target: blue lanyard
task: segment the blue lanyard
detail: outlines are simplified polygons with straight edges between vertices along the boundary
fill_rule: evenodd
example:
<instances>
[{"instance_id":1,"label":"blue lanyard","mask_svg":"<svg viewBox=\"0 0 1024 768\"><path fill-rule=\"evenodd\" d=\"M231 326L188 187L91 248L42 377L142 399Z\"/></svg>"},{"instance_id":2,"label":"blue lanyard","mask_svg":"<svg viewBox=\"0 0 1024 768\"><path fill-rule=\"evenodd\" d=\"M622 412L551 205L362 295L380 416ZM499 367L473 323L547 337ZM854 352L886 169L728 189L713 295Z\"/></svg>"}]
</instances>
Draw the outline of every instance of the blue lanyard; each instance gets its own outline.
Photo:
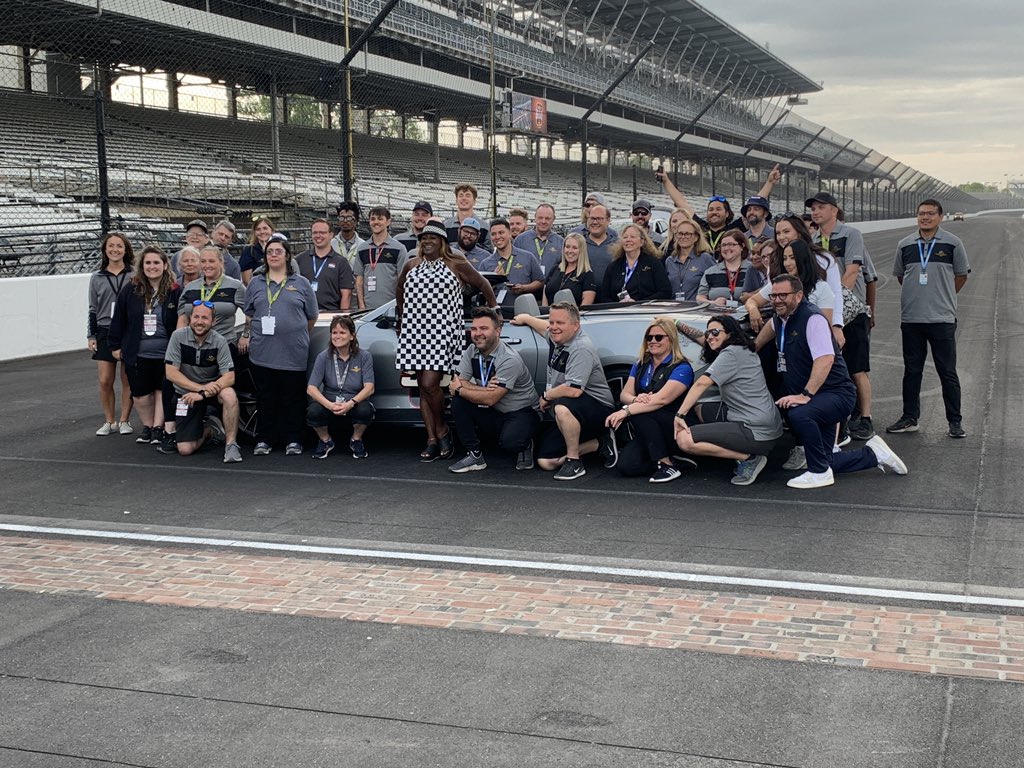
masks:
<instances>
[{"instance_id":1,"label":"blue lanyard","mask_svg":"<svg viewBox=\"0 0 1024 768\"><path fill-rule=\"evenodd\" d=\"M639 264L639 260L638 258L631 269L627 263L624 274L624 281L623 286L625 286L630 280L635 270Z\"/></svg>"},{"instance_id":2,"label":"blue lanyard","mask_svg":"<svg viewBox=\"0 0 1024 768\"><path fill-rule=\"evenodd\" d=\"M641 383L640 381L641 388L646 389L650 384L653 378L654 372L655 372L653 359L647 365L641 377Z\"/></svg>"},{"instance_id":3,"label":"blue lanyard","mask_svg":"<svg viewBox=\"0 0 1024 768\"><path fill-rule=\"evenodd\" d=\"M485 368L485 359L482 354L478 356L478 362L480 378L480 386L486 387L489 379L494 370L494 361L492 360L488 367Z\"/></svg>"},{"instance_id":4,"label":"blue lanyard","mask_svg":"<svg viewBox=\"0 0 1024 768\"><path fill-rule=\"evenodd\" d=\"M779 333L777 335L776 340L779 354L784 356L785 336L786 321L782 320L780 323Z\"/></svg>"},{"instance_id":5,"label":"blue lanyard","mask_svg":"<svg viewBox=\"0 0 1024 768\"><path fill-rule=\"evenodd\" d=\"M317 262L318 257L314 254L312 256L312 265L314 280L318 280L319 276L323 270L326 264L330 260L330 255L324 257L322 263L321 261L318 269Z\"/></svg>"},{"instance_id":6,"label":"blue lanyard","mask_svg":"<svg viewBox=\"0 0 1024 768\"><path fill-rule=\"evenodd\" d=\"M921 267L921 272L926 272L929 261L937 239L934 238L929 242L927 252L925 250L923 246L924 244L920 237L917 243Z\"/></svg>"}]
</instances>

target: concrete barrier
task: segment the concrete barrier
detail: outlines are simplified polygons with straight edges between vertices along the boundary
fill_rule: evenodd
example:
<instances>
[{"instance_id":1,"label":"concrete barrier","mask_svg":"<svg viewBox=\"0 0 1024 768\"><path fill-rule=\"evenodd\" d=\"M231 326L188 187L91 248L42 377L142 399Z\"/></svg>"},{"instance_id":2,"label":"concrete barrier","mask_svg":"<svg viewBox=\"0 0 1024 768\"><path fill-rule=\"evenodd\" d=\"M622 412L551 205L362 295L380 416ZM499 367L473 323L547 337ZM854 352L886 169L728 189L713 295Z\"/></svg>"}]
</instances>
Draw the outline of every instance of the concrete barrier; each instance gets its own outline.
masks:
<instances>
[{"instance_id":1,"label":"concrete barrier","mask_svg":"<svg viewBox=\"0 0 1024 768\"><path fill-rule=\"evenodd\" d=\"M62 352L87 349L87 321L88 315L87 296L90 273L70 275L10 278L0 279L0 322L4 331L0 336L0 360L11 360Z\"/></svg>"}]
</instances>

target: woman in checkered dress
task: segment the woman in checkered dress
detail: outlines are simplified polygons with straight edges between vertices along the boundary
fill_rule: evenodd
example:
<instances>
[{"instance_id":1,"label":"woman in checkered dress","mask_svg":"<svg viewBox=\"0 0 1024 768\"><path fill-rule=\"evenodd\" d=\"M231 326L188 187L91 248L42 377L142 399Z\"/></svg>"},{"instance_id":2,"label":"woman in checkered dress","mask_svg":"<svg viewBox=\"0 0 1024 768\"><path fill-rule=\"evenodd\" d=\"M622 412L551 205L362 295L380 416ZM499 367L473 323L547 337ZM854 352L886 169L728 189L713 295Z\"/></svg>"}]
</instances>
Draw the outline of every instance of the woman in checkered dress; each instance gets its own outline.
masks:
<instances>
[{"instance_id":1,"label":"woman in checkered dress","mask_svg":"<svg viewBox=\"0 0 1024 768\"><path fill-rule=\"evenodd\" d=\"M431 220L419 235L418 255L406 264L398 278L396 294L396 309L398 320L397 369L415 371L420 395L420 407L427 432L427 445L420 455L420 461L431 462L438 458L450 458L454 452L452 436L444 420L444 398L440 383L444 374L454 371L464 344L462 286L466 284L479 288L492 308L496 304L495 296L487 280L480 275L465 258L452 254L442 223Z\"/></svg>"}]
</instances>

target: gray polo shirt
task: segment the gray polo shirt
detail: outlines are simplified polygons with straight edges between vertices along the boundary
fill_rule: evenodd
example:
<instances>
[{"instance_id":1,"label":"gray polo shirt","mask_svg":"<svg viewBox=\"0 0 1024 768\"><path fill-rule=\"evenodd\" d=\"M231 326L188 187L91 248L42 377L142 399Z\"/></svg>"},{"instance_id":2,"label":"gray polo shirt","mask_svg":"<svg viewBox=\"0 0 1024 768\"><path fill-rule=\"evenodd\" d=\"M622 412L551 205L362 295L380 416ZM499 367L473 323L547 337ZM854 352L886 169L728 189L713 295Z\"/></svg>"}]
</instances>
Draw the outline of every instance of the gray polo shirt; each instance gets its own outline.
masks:
<instances>
[{"instance_id":1,"label":"gray polo shirt","mask_svg":"<svg viewBox=\"0 0 1024 768\"><path fill-rule=\"evenodd\" d=\"M482 386L486 386L487 381L493 380L507 391L493 407L502 414L535 406L539 400L533 379L521 356L504 342L500 342L490 355L483 356L472 344L464 350L458 368L458 374L461 379Z\"/></svg>"},{"instance_id":2,"label":"gray polo shirt","mask_svg":"<svg viewBox=\"0 0 1024 768\"><path fill-rule=\"evenodd\" d=\"M548 235L546 239L541 239L533 228L518 235L513 242L513 246L535 254L540 262L545 274L550 273L551 269L560 263L564 240L562 236L552 231Z\"/></svg>"},{"instance_id":3,"label":"gray polo shirt","mask_svg":"<svg viewBox=\"0 0 1024 768\"><path fill-rule=\"evenodd\" d=\"M827 247L819 231L814 234L814 242L824 247L835 256L841 277L849 264L856 264L861 267L852 290L856 296L866 303L866 274L874 274L877 280L877 274L867 252L861 232L843 222L838 222L827 240Z\"/></svg>"},{"instance_id":4,"label":"gray polo shirt","mask_svg":"<svg viewBox=\"0 0 1024 768\"><path fill-rule=\"evenodd\" d=\"M326 398L333 401L340 395L350 400L360 392L366 383L374 383L374 373L372 355L368 350L361 349L346 361L331 355L331 350L324 350L317 356L307 384L320 389Z\"/></svg>"},{"instance_id":5,"label":"gray polo shirt","mask_svg":"<svg viewBox=\"0 0 1024 768\"><path fill-rule=\"evenodd\" d=\"M398 276L408 259L407 250L394 238L390 236L379 246L370 241L363 242L359 247L352 264L354 276L363 280L363 292L367 309L375 309L395 298Z\"/></svg>"},{"instance_id":6,"label":"gray polo shirt","mask_svg":"<svg viewBox=\"0 0 1024 768\"><path fill-rule=\"evenodd\" d=\"M783 423L773 399L767 387L760 361L757 354L737 345L725 347L703 374L709 376L719 388L722 399L727 408L727 420L744 424L750 429L756 440L765 441L779 438L783 432Z\"/></svg>"},{"instance_id":7,"label":"gray polo shirt","mask_svg":"<svg viewBox=\"0 0 1024 768\"><path fill-rule=\"evenodd\" d=\"M301 274L309 281L315 293L320 310L335 312L341 309L341 290L354 290L355 285L352 268L348 261L332 249L325 258L316 255L314 250L310 249L296 257L295 262Z\"/></svg>"},{"instance_id":8,"label":"gray polo shirt","mask_svg":"<svg viewBox=\"0 0 1024 768\"><path fill-rule=\"evenodd\" d=\"M491 257L492 253L482 247L478 244L467 252L465 251L456 243L453 247L453 251L457 250L463 254L473 267L478 271L487 271L484 266Z\"/></svg>"},{"instance_id":9,"label":"gray polo shirt","mask_svg":"<svg viewBox=\"0 0 1024 768\"><path fill-rule=\"evenodd\" d=\"M599 352L582 328L567 344L559 346L552 341L549 333L544 334L549 346L546 389L550 390L562 384L580 389L603 404L614 407L614 400L605 376Z\"/></svg>"},{"instance_id":10,"label":"gray polo shirt","mask_svg":"<svg viewBox=\"0 0 1024 768\"><path fill-rule=\"evenodd\" d=\"M502 259L495 250L484 263L480 271L491 272L498 272L500 268L507 276L507 283L517 285L524 285L537 280L544 281L544 273L541 265L537 257L527 251L513 247L512 252L509 259ZM514 305L517 295L500 285L496 290L496 294L500 295L504 289L504 296L500 303L509 306Z\"/></svg>"},{"instance_id":11,"label":"gray polo shirt","mask_svg":"<svg viewBox=\"0 0 1024 768\"><path fill-rule=\"evenodd\" d=\"M283 285L269 281L266 274L255 275L247 288L244 313L252 319L249 355L252 363L275 370L306 371L309 342L309 321L317 319L319 312L315 296L307 279L296 273L288 276ZM274 334L267 334L264 329L264 319L267 315L274 317ZM275 301L270 305L271 297Z\"/></svg>"},{"instance_id":12,"label":"gray polo shirt","mask_svg":"<svg viewBox=\"0 0 1024 768\"><path fill-rule=\"evenodd\" d=\"M961 239L940 228L931 242L922 241L918 232L902 239L897 246L893 274L898 278L902 278L901 301L901 321L905 323L956 323L957 297L955 286L955 277L968 275L971 271L967 255ZM922 253L927 259L927 269L922 266ZM927 283L922 285L922 273L927 273Z\"/></svg>"},{"instance_id":13,"label":"gray polo shirt","mask_svg":"<svg viewBox=\"0 0 1024 768\"><path fill-rule=\"evenodd\" d=\"M617 236L612 236L610 229L608 235L604 241L599 245L592 241L589 232L584 235L587 246L587 252L591 267L594 274L595 283L599 286L603 284L604 274L612 260L610 249L618 240ZM602 300L608 300L609 297L602 297ZM613 301L616 297L611 297Z\"/></svg>"},{"instance_id":14,"label":"gray polo shirt","mask_svg":"<svg viewBox=\"0 0 1024 768\"><path fill-rule=\"evenodd\" d=\"M695 299L705 271L716 264L713 254L708 253L692 255L684 261L679 260L677 256L673 255L665 259L666 270L673 290L673 295L684 294L686 300L691 301Z\"/></svg>"},{"instance_id":15,"label":"gray polo shirt","mask_svg":"<svg viewBox=\"0 0 1024 768\"><path fill-rule=\"evenodd\" d=\"M214 304L214 322L213 329L223 336L230 343L236 343L238 336L237 309L244 308L246 289L241 281L223 274L219 285L206 285L205 278L192 281L185 286L180 298L177 311L179 316L190 317L193 309L193 302L197 300L207 300Z\"/></svg>"},{"instance_id":16,"label":"gray polo shirt","mask_svg":"<svg viewBox=\"0 0 1024 768\"><path fill-rule=\"evenodd\" d=\"M233 370L233 364L227 340L214 330L210 330L200 345L191 328L185 327L176 330L171 334L164 357L165 363L177 367L188 380L196 384L202 385L214 382L227 372ZM175 384L175 392L181 396L189 391Z\"/></svg>"}]
</instances>

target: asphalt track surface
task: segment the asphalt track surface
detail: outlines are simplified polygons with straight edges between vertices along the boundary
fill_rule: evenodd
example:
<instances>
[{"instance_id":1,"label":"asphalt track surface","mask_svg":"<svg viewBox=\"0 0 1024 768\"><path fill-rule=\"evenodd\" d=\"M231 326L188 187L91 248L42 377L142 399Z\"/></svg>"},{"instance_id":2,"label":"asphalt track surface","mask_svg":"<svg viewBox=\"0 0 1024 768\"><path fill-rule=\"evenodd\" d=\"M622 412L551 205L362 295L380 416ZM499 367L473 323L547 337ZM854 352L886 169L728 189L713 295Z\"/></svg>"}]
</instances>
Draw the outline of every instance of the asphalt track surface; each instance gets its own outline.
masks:
<instances>
[{"instance_id":1,"label":"asphalt track surface","mask_svg":"<svg viewBox=\"0 0 1024 768\"><path fill-rule=\"evenodd\" d=\"M1024 747L1024 687L1016 684L482 633L116 603L71 594L43 595L0 590L0 766L431 766L878 766L1020 766ZM668 487L620 478L589 461L587 477L572 484L555 483L546 472L518 473L492 450L488 471L461 478L416 461L421 431L370 428L366 463L336 454L325 462L276 454L225 467L215 453L168 458L119 436L93 437L98 422L93 365L83 352L0 365L0 469L4 481L0 523L159 531L273 541L313 540L390 552L467 553L501 558L661 567L834 584L864 584L1024 598L1019 467L1022 444L1021 319L1024 224L1019 217L987 216L947 226L965 240L974 272L960 296L959 360L966 441L947 438L937 378L926 371L921 432L888 440L911 468L906 478L872 473L840 477L833 488L804 493L785 488L784 449L753 487L734 488L727 463L709 462ZM865 237L882 277L872 355L876 427L901 415L897 283L889 275L898 231Z\"/></svg>"}]
</instances>

